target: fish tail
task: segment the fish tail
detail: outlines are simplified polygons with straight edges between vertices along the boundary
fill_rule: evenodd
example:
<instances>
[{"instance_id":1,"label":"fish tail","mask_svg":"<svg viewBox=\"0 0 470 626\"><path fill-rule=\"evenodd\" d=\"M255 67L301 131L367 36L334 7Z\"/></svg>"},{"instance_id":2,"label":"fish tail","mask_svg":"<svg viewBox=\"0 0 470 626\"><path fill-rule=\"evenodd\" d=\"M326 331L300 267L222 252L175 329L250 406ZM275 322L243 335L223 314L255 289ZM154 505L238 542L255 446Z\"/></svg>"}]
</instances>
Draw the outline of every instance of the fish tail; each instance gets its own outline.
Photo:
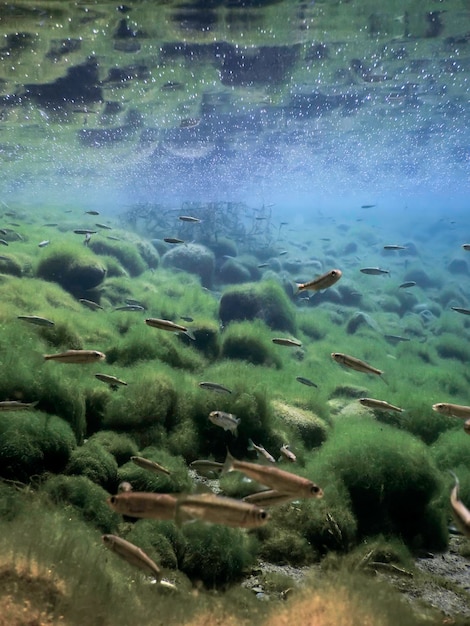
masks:
<instances>
[{"instance_id":1,"label":"fish tail","mask_svg":"<svg viewBox=\"0 0 470 626\"><path fill-rule=\"evenodd\" d=\"M231 471L233 471L233 464L234 458L231 454L228 448L227 449L227 454L222 470L221 474L223 475Z\"/></svg>"},{"instance_id":2,"label":"fish tail","mask_svg":"<svg viewBox=\"0 0 470 626\"><path fill-rule=\"evenodd\" d=\"M294 295L298 295L302 290L302 288L303 284L295 282L294 283Z\"/></svg>"},{"instance_id":3,"label":"fish tail","mask_svg":"<svg viewBox=\"0 0 470 626\"><path fill-rule=\"evenodd\" d=\"M453 477L455 482L455 486L459 489L460 484L457 476L453 471L449 469L448 471L452 476Z\"/></svg>"},{"instance_id":4,"label":"fish tail","mask_svg":"<svg viewBox=\"0 0 470 626\"><path fill-rule=\"evenodd\" d=\"M386 379L385 377L384 379L383 372L381 372L381 374L379 376L382 381L388 386L389 386L389 384Z\"/></svg>"},{"instance_id":5,"label":"fish tail","mask_svg":"<svg viewBox=\"0 0 470 626\"><path fill-rule=\"evenodd\" d=\"M247 448L250 452L251 451L255 450L254 445L254 444L251 438L248 439L248 444Z\"/></svg>"},{"instance_id":6,"label":"fish tail","mask_svg":"<svg viewBox=\"0 0 470 626\"><path fill-rule=\"evenodd\" d=\"M196 340L196 338L192 330L188 329L182 334L184 334L190 339L194 341Z\"/></svg>"}]
</instances>

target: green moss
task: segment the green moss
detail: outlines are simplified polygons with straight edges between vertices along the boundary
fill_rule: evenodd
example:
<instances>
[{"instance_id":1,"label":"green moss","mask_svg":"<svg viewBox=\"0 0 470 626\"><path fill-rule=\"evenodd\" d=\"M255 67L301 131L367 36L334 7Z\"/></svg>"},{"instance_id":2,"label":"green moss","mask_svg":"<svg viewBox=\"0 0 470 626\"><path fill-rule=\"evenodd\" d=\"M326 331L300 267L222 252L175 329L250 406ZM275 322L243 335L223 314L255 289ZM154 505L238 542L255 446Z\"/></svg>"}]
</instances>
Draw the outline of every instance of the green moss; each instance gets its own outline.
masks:
<instances>
[{"instance_id":1,"label":"green moss","mask_svg":"<svg viewBox=\"0 0 470 626\"><path fill-rule=\"evenodd\" d=\"M293 307L281 286L274 281L263 281L256 283L248 283L244 285L228 289L224 292L220 302L219 311L219 316L224 325L234 321L253 320L259 319L272 329L296 333L296 325Z\"/></svg>"},{"instance_id":2,"label":"green moss","mask_svg":"<svg viewBox=\"0 0 470 626\"><path fill-rule=\"evenodd\" d=\"M262 538L260 549L260 556L269 562L284 565L301 566L312 563L319 559L308 540L297 531L291 528L279 527L273 526Z\"/></svg>"},{"instance_id":3,"label":"green moss","mask_svg":"<svg viewBox=\"0 0 470 626\"><path fill-rule=\"evenodd\" d=\"M4 258L0 258L0 274L6 274L18 277L21 277L23 273L23 269L18 259L11 255L3 255Z\"/></svg>"},{"instance_id":4,"label":"green moss","mask_svg":"<svg viewBox=\"0 0 470 626\"><path fill-rule=\"evenodd\" d=\"M271 339L270 333L262 321L250 322L245 321L230 324L223 334L222 343L221 356L230 359L239 359L246 360L255 365L262 365L273 366L279 368L281 367L281 359Z\"/></svg>"},{"instance_id":5,"label":"green moss","mask_svg":"<svg viewBox=\"0 0 470 626\"><path fill-rule=\"evenodd\" d=\"M153 520L145 519L139 519L132 527L129 533L125 535L125 539L138 546L162 568L166 568L177 569L178 561L172 544L168 538L159 531L160 523Z\"/></svg>"},{"instance_id":6,"label":"green moss","mask_svg":"<svg viewBox=\"0 0 470 626\"><path fill-rule=\"evenodd\" d=\"M109 495L103 488L93 482L88 478L84 476L66 476L60 475L49 478L44 484L41 489L53 502L62 506L65 504L70 506L79 513L82 518L93 525L100 531L104 533L112 533L116 531L119 518L109 507L106 503L106 500Z\"/></svg>"},{"instance_id":7,"label":"green moss","mask_svg":"<svg viewBox=\"0 0 470 626\"><path fill-rule=\"evenodd\" d=\"M99 444L112 455L113 455L118 465L119 466L129 461L130 457L138 454L138 448L133 438L124 434L119 434L112 431L100 431L95 434L88 440L87 444L95 443Z\"/></svg>"},{"instance_id":8,"label":"green moss","mask_svg":"<svg viewBox=\"0 0 470 626\"><path fill-rule=\"evenodd\" d=\"M38 411L18 411L13 415L9 413L3 413L0 417L0 473L3 478L24 482L28 482L32 476L38 476L47 471L58 472L63 470L76 444L74 435L69 425L63 420L56 416L46 415Z\"/></svg>"},{"instance_id":9,"label":"green moss","mask_svg":"<svg viewBox=\"0 0 470 626\"><path fill-rule=\"evenodd\" d=\"M467 363L470 349L470 344L464 337L448 333L445 333L440 336L436 342L436 351L441 358L450 359L455 359L460 362Z\"/></svg>"},{"instance_id":10,"label":"green moss","mask_svg":"<svg viewBox=\"0 0 470 626\"><path fill-rule=\"evenodd\" d=\"M64 473L68 475L79 475L87 477L93 482L109 491L113 491L117 483L117 473L118 465L113 455L96 441L87 441L84 445L74 450L66 467Z\"/></svg>"},{"instance_id":11,"label":"green moss","mask_svg":"<svg viewBox=\"0 0 470 626\"><path fill-rule=\"evenodd\" d=\"M114 242L116 241L105 240L101 238L92 238L89 245L90 249L98 255L110 256L116 258L131 276L138 276L144 272L148 267L142 258L136 246L123 241ZM156 252L155 255L158 259Z\"/></svg>"},{"instance_id":12,"label":"green moss","mask_svg":"<svg viewBox=\"0 0 470 626\"><path fill-rule=\"evenodd\" d=\"M455 428L441 434L437 440L431 448L432 454L437 466L442 470L454 470L460 465L470 467L470 448L468 435L464 432L459 419L459 428Z\"/></svg>"},{"instance_id":13,"label":"green moss","mask_svg":"<svg viewBox=\"0 0 470 626\"><path fill-rule=\"evenodd\" d=\"M324 441L326 441L328 434L328 428L325 422L315 414L279 401L274 401L273 408L277 417L289 428L299 436L307 448L312 448L321 446Z\"/></svg>"}]
</instances>

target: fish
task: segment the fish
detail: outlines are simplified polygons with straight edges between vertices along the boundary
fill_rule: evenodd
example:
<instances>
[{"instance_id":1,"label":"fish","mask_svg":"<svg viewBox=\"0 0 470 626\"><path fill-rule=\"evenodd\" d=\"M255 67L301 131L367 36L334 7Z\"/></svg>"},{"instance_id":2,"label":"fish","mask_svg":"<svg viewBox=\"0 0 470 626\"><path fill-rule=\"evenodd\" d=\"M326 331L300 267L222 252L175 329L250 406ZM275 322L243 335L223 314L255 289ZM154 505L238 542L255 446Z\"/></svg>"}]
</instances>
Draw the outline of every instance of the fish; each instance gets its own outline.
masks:
<instances>
[{"instance_id":1,"label":"fish","mask_svg":"<svg viewBox=\"0 0 470 626\"><path fill-rule=\"evenodd\" d=\"M237 436L237 429L241 421L239 417L238 419L234 414L216 410L211 412L208 417L211 422L215 425L219 426L225 430L229 430L235 436Z\"/></svg>"},{"instance_id":2,"label":"fish","mask_svg":"<svg viewBox=\"0 0 470 626\"><path fill-rule=\"evenodd\" d=\"M470 309L461 307L451 307L451 309L461 314L468 315L470 315Z\"/></svg>"},{"instance_id":3,"label":"fish","mask_svg":"<svg viewBox=\"0 0 470 626\"><path fill-rule=\"evenodd\" d=\"M385 334L384 337L387 340L392 343L397 343L410 341L410 339L406 337L395 335Z\"/></svg>"},{"instance_id":4,"label":"fish","mask_svg":"<svg viewBox=\"0 0 470 626\"><path fill-rule=\"evenodd\" d=\"M133 312L145 311L145 309L143 306L135 304L127 304L122 306L114 308L114 311L118 311Z\"/></svg>"},{"instance_id":5,"label":"fish","mask_svg":"<svg viewBox=\"0 0 470 626\"><path fill-rule=\"evenodd\" d=\"M449 403L437 403L432 406L433 410L441 414L466 420L470 418L470 406L461 405Z\"/></svg>"},{"instance_id":6,"label":"fish","mask_svg":"<svg viewBox=\"0 0 470 626\"><path fill-rule=\"evenodd\" d=\"M217 393L226 393L231 394L232 392L230 389L220 384L212 382L211 382L204 381L199 383L198 384L200 388L208 390L213 391Z\"/></svg>"},{"instance_id":7,"label":"fish","mask_svg":"<svg viewBox=\"0 0 470 626\"><path fill-rule=\"evenodd\" d=\"M33 401L35 402L28 403L17 401L10 401L6 400L0 402L0 411L28 410L33 409L38 403L38 401Z\"/></svg>"},{"instance_id":8,"label":"fish","mask_svg":"<svg viewBox=\"0 0 470 626\"><path fill-rule=\"evenodd\" d=\"M257 528L265 525L270 520L270 515L263 509L255 505L232 498L218 495L211 493L180 496L177 503L176 522L181 522L181 512L189 519L199 519L211 523L223 524L230 527L251 528Z\"/></svg>"},{"instance_id":9,"label":"fish","mask_svg":"<svg viewBox=\"0 0 470 626\"><path fill-rule=\"evenodd\" d=\"M360 271L361 272L368 275L381 275L390 274L390 272L391 271L376 267L368 267L364 268L361 268Z\"/></svg>"},{"instance_id":10,"label":"fish","mask_svg":"<svg viewBox=\"0 0 470 626\"><path fill-rule=\"evenodd\" d=\"M109 235L109 236L105 237L108 239L114 241L121 241L121 238L116 236Z\"/></svg>"},{"instance_id":11,"label":"fish","mask_svg":"<svg viewBox=\"0 0 470 626\"><path fill-rule=\"evenodd\" d=\"M288 338L274 338L273 337L272 342L278 345L286 346L291 347L301 347L302 343L299 341L294 339Z\"/></svg>"},{"instance_id":12,"label":"fish","mask_svg":"<svg viewBox=\"0 0 470 626\"><path fill-rule=\"evenodd\" d=\"M332 286L341 278L342 274L341 270L337 269L333 269L307 283L296 283L297 292L305 290L320 291Z\"/></svg>"},{"instance_id":13,"label":"fish","mask_svg":"<svg viewBox=\"0 0 470 626\"><path fill-rule=\"evenodd\" d=\"M88 211L84 211L85 214L90 214L88 215L96 216L100 214L99 211L95 210L90 210Z\"/></svg>"},{"instance_id":14,"label":"fish","mask_svg":"<svg viewBox=\"0 0 470 626\"><path fill-rule=\"evenodd\" d=\"M42 225L45 227L57 227L58 225L58 223L46 223Z\"/></svg>"},{"instance_id":15,"label":"fish","mask_svg":"<svg viewBox=\"0 0 470 626\"><path fill-rule=\"evenodd\" d=\"M211 476L215 473L216 474L220 474L223 469L223 463L219 463L214 461L206 460L196 460L190 463L189 467L199 473L205 476Z\"/></svg>"},{"instance_id":16,"label":"fish","mask_svg":"<svg viewBox=\"0 0 470 626\"><path fill-rule=\"evenodd\" d=\"M126 481L122 481L118 486L118 493L128 493L133 491L133 488L130 482Z\"/></svg>"},{"instance_id":17,"label":"fish","mask_svg":"<svg viewBox=\"0 0 470 626\"><path fill-rule=\"evenodd\" d=\"M82 298L78 300L80 301L79 302L91 310L95 311L98 310L104 310L102 306L95 302L87 299Z\"/></svg>"},{"instance_id":18,"label":"fish","mask_svg":"<svg viewBox=\"0 0 470 626\"><path fill-rule=\"evenodd\" d=\"M459 498L459 481L457 476L452 472L450 472L454 479L455 483L450 496L450 501L453 514L456 524L460 531L468 538L470 538L470 512Z\"/></svg>"},{"instance_id":19,"label":"fish","mask_svg":"<svg viewBox=\"0 0 470 626\"><path fill-rule=\"evenodd\" d=\"M365 209L372 208L376 206L375 204L365 204L360 206L362 207L360 208Z\"/></svg>"},{"instance_id":20,"label":"fish","mask_svg":"<svg viewBox=\"0 0 470 626\"><path fill-rule=\"evenodd\" d=\"M308 479L272 466L267 466L249 462L237 460L227 450L227 455L222 474L232 471L240 471L250 478L276 491L287 494L292 494L297 497L308 498L320 498L324 495L322 489L317 485Z\"/></svg>"},{"instance_id":21,"label":"fish","mask_svg":"<svg viewBox=\"0 0 470 626\"><path fill-rule=\"evenodd\" d=\"M463 244L462 247L465 251L470 251L470 244Z\"/></svg>"},{"instance_id":22,"label":"fish","mask_svg":"<svg viewBox=\"0 0 470 626\"><path fill-rule=\"evenodd\" d=\"M383 248L385 250L404 250L408 248L405 246L393 244L387 244L389 245L384 245Z\"/></svg>"},{"instance_id":23,"label":"fish","mask_svg":"<svg viewBox=\"0 0 470 626\"><path fill-rule=\"evenodd\" d=\"M291 462L296 462L297 458L295 454L290 450L290 448L289 444L283 444L280 449L281 455L287 460Z\"/></svg>"},{"instance_id":24,"label":"fish","mask_svg":"<svg viewBox=\"0 0 470 626\"><path fill-rule=\"evenodd\" d=\"M131 456L130 458L132 462L139 466L141 468L147 470L165 474L167 475L171 475L171 472L158 463L154 461L138 456Z\"/></svg>"},{"instance_id":25,"label":"fish","mask_svg":"<svg viewBox=\"0 0 470 626\"><path fill-rule=\"evenodd\" d=\"M112 227L103 223L95 223L95 226L102 229L108 230L112 230Z\"/></svg>"},{"instance_id":26,"label":"fish","mask_svg":"<svg viewBox=\"0 0 470 626\"><path fill-rule=\"evenodd\" d=\"M0 239L0 244L5 246L9 246L9 244L6 240L2 239Z\"/></svg>"},{"instance_id":27,"label":"fish","mask_svg":"<svg viewBox=\"0 0 470 626\"><path fill-rule=\"evenodd\" d=\"M180 316L180 320L181 319L184 321L189 322L189 323L194 321L195 320L191 317L189 316L182 316L184 315Z\"/></svg>"},{"instance_id":28,"label":"fish","mask_svg":"<svg viewBox=\"0 0 470 626\"><path fill-rule=\"evenodd\" d=\"M201 121L200 118L185 118L180 121L180 128L184 129L188 129L193 128L199 125Z\"/></svg>"},{"instance_id":29,"label":"fish","mask_svg":"<svg viewBox=\"0 0 470 626\"><path fill-rule=\"evenodd\" d=\"M407 281L405 282L400 284L398 288L401 289L410 288L416 286L417 283L414 281Z\"/></svg>"},{"instance_id":30,"label":"fish","mask_svg":"<svg viewBox=\"0 0 470 626\"><path fill-rule=\"evenodd\" d=\"M50 244L50 240L42 240L38 245L38 247L42 248L48 246Z\"/></svg>"},{"instance_id":31,"label":"fish","mask_svg":"<svg viewBox=\"0 0 470 626\"><path fill-rule=\"evenodd\" d=\"M270 263L262 263L257 265L257 268L262 269L270 266Z\"/></svg>"},{"instance_id":32,"label":"fish","mask_svg":"<svg viewBox=\"0 0 470 626\"><path fill-rule=\"evenodd\" d=\"M171 321L158 318L149 318L145 319L145 323L150 326L156 328L172 332L180 332L184 334L190 338L190 339L195 340L195 337L192 331L186 327L175 323Z\"/></svg>"},{"instance_id":33,"label":"fish","mask_svg":"<svg viewBox=\"0 0 470 626\"><path fill-rule=\"evenodd\" d=\"M167 237L163 238L163 240L164 242L172 244L184 244L185 242L185 241L178 238L170 237Z\"/></svg>"},{"instance_id":34,"label":"fish","mask_svg":"<svg viewBox=\"0 0 470 626\"><path fill-rule=\"evenodd\" d=\"M44 326L50 327L55 325L55 323L49 319L34 315L21 315L16 317L19 319L35 325Z\"/></svg>"},{"instance_id":35,"label":"fish","mask_svg":"<svg viewBox=\"0 0 470 626\"><path fill-rule=\"evenodd\" d=\"M182 215L178 217L178 219L185 222L194 223L200 223L201 221L199 218L191 216L183 215Z\"/></svg>"},{"instance_id":36,"label":"fish","mask_svg":"<svg viewBox=\"0 0 470 626\"><path fill-rule=\"evenodd\" d=\"M96 232L98 231L87 229L74 229L74 231L72 231L76 234L83 235L90 235L98 233Z\"/></svg>"},{"instance_id":37,"label":"fish","mask_svg":"<svg viewBox=\"0 0 470 626\"><path fill-rule=\"evenodd\" d=\"M380 370L357 358L341 353L331 353L332 358L337 362L345 366L355 370L361 372L369 374L375 374L381 376L384 372Z\"/></svg>"},{"instance_id":38,"label":"fish","mask_svg":"<svg viewBox=\"0 0 470 626\"><path fill-rule=\"evenodd\" d=\"M96 350L69 350L61 353L44 355L44 360L54 360L63 363L93 363L102 360L106 358L105 354Z\"/></svg>"},{"instance_id":39,"label":"fish","mask_svg":"<svg viewBox=\"0 0 470 626\"><path fill-rule=\"evenodd\" d=\"M138 300L130 298L128 298L124 300L127 305L141 306L139 307L145 308L142 303Z\"/></svg>"},{"instance_id":40,"label":"fish","mask_svg":"<svg viewBox=\"0 0 470 626\"><path fill-rule=\"evenodd\" d=\"M245 496L242 500L249 503L265 507L280 505L297 499L297 496L280 492L272 489L264 490Z\"/></svg>"},{"instance_id":41,"label":"fish","mask_svg":"<svg viewBox=\"0 0 470 626\"><path fill-rule=\"evenodd\" d=\"M318 388L318 385L309 379L301 376L297 376L296 379L298 382L307 386Z\"/></svg>"},{"instance_id":42,"label":"fish","mask_svg":"<svg viewBox=\"0 0 470 626\"><path fill-rule=\"evenodd\" d=\"M272 463L276 462L274 458L264 447L265 446L255 444L250 438L248 441L248 449L253 450L255 450L258 454L262 456L268 461Z\"/></svg>"},{"instance_id":43,"label":"fish","mask_svg":"<svg viewBox=\"0 0 470 626\"><path fill-rule=\"evenodd\" d=\"M127 383L121 380L114 376L100 373L96 373L95 376L97 379L109 385L112 390L117 390L119 386L127 386Z\"/></svg>"},{"instance_id":44,"label":"fish","mask_svg":"<svg viewBox=\"0 0 470 626\"><path fill-rule=\"evenodd\" d=\"M388 403L388 402L371 398L364 397L359 399L359 402L364 406L372 409L381 410L386 410L390 411L403 412L403 409L394 405Z\"/></svg>"},{"instance_id":45,"label":"fish","mask_svg":"<svg viewBox=\"0 0 470 626\"><path fill-rule=\"evenodd\" d=\"M176 511L176 499L173 495L160 493L140 492L131 492L122 492L116 495L110 496L106 501L108 505L114 512L136 518L154 519L167 521L174 520Z\"/></svg>"},{"instance_id":46,"label":"fish","mask_svg":"<svg viewBox=\"0 0 470 626\"><path fill-rule=\"evenodd\" d=\"M283 256L287 254L288 252L287 250L283 250L279 252L278 255L279 256Z\"/></svg>"},{"instance_id":47,"label":"fish","mask_svg":"<svg viewBox=\"0 0 470 626\"><path fill-rule=\"evenodd\" d=\"M465 421L464 426L464 431L468 434L470 434L470 419L469 419Z\"/></svg>"},{"instance_id":48,"label":"fish","mask_svg":"<svg viewBox=\"0 0 470 626\"><path fill-rule=\"evenodd\" d=\"M145 552L135 545L115 535L109 534L104 534L102 537L102 541L107 548L115 552L122 558L131 564L150 573L160 582L162 576L162 572L158 566Z\"/></svg>"}]
</instances>

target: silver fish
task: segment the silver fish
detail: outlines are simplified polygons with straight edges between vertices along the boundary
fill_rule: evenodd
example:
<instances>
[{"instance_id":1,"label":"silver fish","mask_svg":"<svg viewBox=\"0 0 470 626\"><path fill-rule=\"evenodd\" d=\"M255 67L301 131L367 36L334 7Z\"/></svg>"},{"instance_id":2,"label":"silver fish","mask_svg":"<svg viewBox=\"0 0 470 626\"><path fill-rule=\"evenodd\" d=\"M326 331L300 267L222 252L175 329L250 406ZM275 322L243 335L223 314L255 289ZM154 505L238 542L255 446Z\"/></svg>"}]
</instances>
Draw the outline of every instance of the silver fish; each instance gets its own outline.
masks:
<instances>
[{"instance_id":1,"label":"silver fish","mask_svg":"<svg viewBox=\"0 0 470 626\"><path fill-rule=\"evenodd\" d=\"M176 511L176 498L170 494L139 492L122 492L107 499L107 504L114 512L132 517L139 518L163 520L174 520Z\"/></svg>"},{"instance_id":2,"label":"silver fish","mask_svg":"<svg viewBox=\"0 0 470 626\"><path fill-rule=\"evenodd\" d=\"M16 317L19 319L35 325L44 326L50 327L55 325L55 323L49 319L38 316L32 315L31 316L27 315L21 315Z\"/></svg>"},{"instance_id":3,"label":"silver fish","mask_svg":"<svg viewBox=\"0 0 470 626\"><path fill-rule=\"evenodd\" d=\"M20 401L0 401L0 411L8 411L25 410L29 410L34 408L38 403L38 401L33 402L29 403L25 403Z\"/></svg>"},{"instance_id":4,"label":"silver fish","mask_svg":"<svg viewBox=\"0 0 470 626\"><path fill-rule=\"evenodd\" d=\"M249 528L256 528L265 525L268 521L270 516L267 512L255 505L232 498L221 496L211 493L206 493L179 497L177 504L176 521L182 521L181 514L190 519L199 519L211 523L221 524L232 527Z\"/></svg>"},{"instance_id":5,"label":"silver fish","mask_svg":"<svg viewBox=\"0 0 470 626\"><path fill-rule=\"evenodd\" d=\"M143 306L135 304L127 304L122 306L114 308L114 311L137 312L145 311L145 309Z\"/></svg>"},{"instance_id":6,"label":"silver fish","mask_svg":"<svg viewBox=\"0 0 470 626\"><path fill-rule=\"evenodd\" d=\"M95 311L98 310L103 310L103 307L97 303L83 298L79 299L79 302L91 310Z\"/></svg>"},{"instance_id":7,"label":"silver fish","mask_svg":"<svg viewBox=\"0 0 470 626\"><path fill-rule=\"evenodd\" d=\"M306 378L301 376L297 376L296 379L298 382L307 386L318 388L318 385L309 379Z\"/></svg>"},{"instance_id":8,"label":"silver fish","mask_svg":"<svg viewBox=\"0 0 470 626\"><path fill-rule=\"evenodd\" d=\"M341 353L331 353L332 358L337 362L345 366L360 372L371 374L375 374L381 376L384 372L370 365L364 361L348 355Z\"/></svg>"},{"instance_id":9,"label":"silver fish","mask_svg":"<svg viewBox=\"0 0 470 626\"><path fill-rule=\"evenodd\" d=\"M226 430L231 431L234 436L237 436L237 429L241 421L241 420L234 415L223 411L213 411L208 415L209 419L213 424L218 426Z\"/></svg>"},{"instance_id":10,"label":"silver fish","mask_svg":"<svg viewBox=\"0 0 470 626\"><path fill-rule=\"evenodd\" d=\"M106 359L105 354L96 350L70 350L56 354L44 355L44 360L53 360L64 363L92 363Z\"/></svg>"},{"instance_id":11,"label":"silver fish","mask_svg":"<svg viewBox=\"0 0 470 626\"><path fill-rule=\"evenodd\" d=\"M280 449L281 455L287 460L291 462L296 462L297 458L295 454L290 450L290 448L289 444L283 444Z\"/></svg>"},{"instance_id":12,"label":"silver fish","mask_svg":"<svg viewBox=\"0 0 470 626\"><path fill-rule=\"evenodd\" d=\"M342 274L341 270L337 269L332 269L326 273L306 283L296 283L297 292L305 290L309 290L318 291L323 290L331 286L337 282L341 278Z\"/></svg>"},{"instance_id":13,"label":"silver fish","mask_svg":"<svg viewBox=\"0 0 470 626\"><path fill-rule=\"evenodd\" d=\"M115 552L122 558L131 564L140 568L154 576L159 582L162 577L161 571L157 564L142 550L135 545L115 535L110 534L102 535L102 541L107 548Z\"/></svg>"},{"instance_id":14,"label":"silver fish","mask_svg":"<svg viewBox=\"0 0 470 626\"><path fill-rule=\"evenodd\" d=\"M224 386L220 384L212 382L203 381L203 382L198 383L199 387L208 390L218 393L226 393L231 394L232 392L231 390Z\"/></svg>"},{"instance_id":15,"label":"silver fish","mask_svg":"<svg viewBox=\"0 0 470 626\"><path fill-rule=\"evenodd\" d=\"M410 288L416 286L416 282L414 281L407 281L399 285L398 289L403 289Z\"/></svg>"},{"instance_id":16,"label":"silver fish","mask_svg":"<svg viewBox=\"0 0 470 626\"><path fill-rule=\"evenodd\" d=\"M275 463L276 462L274 458L264 447L265 446L255 444L250 438L248 441L248 449L250 449L254 450L265 459L271 463Z\"/></svg>"},{"instance_id":17,"label":"silver fish","mask_svg":"<svg viewBox=\"0 0 470 626\"><path fill-rule=\"evenodd\" d=\"M361 268L360 271L365 274L372 275L379 275L390 274L390 271L376 267L367 267L365 268Z\"/></svg>"},{"instance_id":18,"label":"silver fish","mask_svg":"<svg viewBox=\"0 0 470 626\"><path fill-rule=\"evenodd\" d=\"M437 403L432 406L433 410L441 414L466 420L470 418L470 406L461 405L449 403Z\"/></svg>"},{"instance_id":19,"label":"silver fish","mask_svg":"<svg viewBox=\"0 0 470 626\"><path fill-rule=\"evenodd\" d=\"M470 512L459 498L459 481L457 476L452 472L450 472L454 478L455 484L450 496L450 501L455 522L459 529L466 537L470 538Z\"/></svg>"},{"instance_id":20,"label":"silver fish","mask_svg":"<svg viewBox=\"0 0 470 626\"><path fill-rule=\"evenodd\" d=\"M100 373L96 373L95 376L97 379L109 385L112 390L117 390L119 386L127 386L127 383L121 380L114 376Z\"/></svg>"},{"instance_id":21,"label":"silver fish","mask_svg":"<svg viewBox=\"0 0 470 626\"><path fill-rule=\"evenodd\" d=\"M184 326L175 323L169 320L162 319L158 318L149 318L145 320L146 324L152 327L172 332L180 332L184 334L190 338L190 339L195 340L195 337L191 330Z\"/></svg>"},{"instance_id":22,"label":"silver fish","mask_svg":"<svg viewBox=\"0 0 470 626\"><path fill-rule=\"evenodd\" d=\"M384 401L371 398L364 397L359 399L359 402L364 406L376 410L394 411L399 412L403 412L403 409Z\"/></svg>"},{"instance_id":23,"label":"silver fish","mask_svg":"<svg viewBox=\"0 0 470 626\"><path fill-rule=\"evenodd\" d=\"M301 347L302 345L303 344L299 341L295 339L289 338L284 338L280 337L282 338L273 338L272 341L274 344L290 347Z\"/></svg>"},{"instance_id":24,"label":"silver fish","mask_svg":"<svg viewBox=\"0 0 470 626\"><path fill-rule=\"evenodd\" d=\"M130 458L132 462L139 466L140 468L158 473L162 473L167 475L171 475L170 471L158 463L154 461L138 456L131 456Z\"/></svg>"},{"instance_id":25,"label":"silver fish","mask_svg":"<svg viewBox=\"0 0 470 626\"><path fill-rule=\"evenodd\" d=\"M470 309L461 307L451 307L451 309L461 314L468 315L470 315Z\"/></svg>"},{"instance_id":26,"label":"silver fish","mask_svg":"<svg viewBox=\"0 0 470 626\"><path fill-rule=\"evenodd\" d=\"M38 245L38 247L42 248L48 246L50 244L50 240L42 240Z\"/></svg>"}]
</instances>

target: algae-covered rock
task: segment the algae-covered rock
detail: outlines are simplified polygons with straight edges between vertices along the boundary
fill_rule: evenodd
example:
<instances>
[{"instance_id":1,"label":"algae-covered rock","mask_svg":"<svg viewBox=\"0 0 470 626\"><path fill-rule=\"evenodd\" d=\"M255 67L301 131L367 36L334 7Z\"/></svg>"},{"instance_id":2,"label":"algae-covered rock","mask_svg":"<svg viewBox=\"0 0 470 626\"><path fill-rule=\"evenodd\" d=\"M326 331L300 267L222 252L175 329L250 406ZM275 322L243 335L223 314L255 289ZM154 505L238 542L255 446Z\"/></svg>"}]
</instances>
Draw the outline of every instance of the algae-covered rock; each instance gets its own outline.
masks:
<instances>
[{"instance_id":1,"label":"algae-covered rock","mask_svg":"<svg viewBox=\"0 0 470 626\"><path fill-rule=\"evenodd\" d=\"M96 441L87 441L84 445L74 450L66 467L64 473L68 475L80 475L88 477L91 481L101 486L111 492L117 481L117 472L118 466L114 456Z\"/></svg>"},{"instance_id":2,"label":"algae-covered rock","mask_svg":"<svg viewBox=\"0 0 470 626\"><path fill-rule=\"evenodd\" d=\"M32 476L38 476L46 472L59 472L63 470L69 459L76 444L76 439L70 426L62 419L53 415L47 415L38 411L19 411L14 414L6 412L0 415L0 474L3 478L27 483Z\"/></svg>"},{"instance_id":3,"label":"algae-covered rock","mask_svg":"<svg viewBox=\"0 0 470 626\"><path fill-rule=\"evenodd\" d=\"M245 322L231 323L224 332L222 338L221 356L225 358L245 360L255 365L260 365L273 366L280 369L282 363L279 354L277 353L265 326L260 322L253 323Z\"/></svg>"},{"instance_id":4,"label":"algae-covered rock","mask_svg":"<svg viewBox=\"0 0 470 626\"><path fill-rule=\"evenodd\" d=\"M248 283L242 286L234 287L226 290L222 296L219 307L219 317L224 325L234 321L254 320L259 319L272 329L295 333L296 327L293 308L281 286L273 281L263 281L259 283Z\"/></svg>"},{"instance_id":5,"label":"algae-covered rock","mask_svg":"<svg viewBox=\"0 0 470 626\"><path fill-rule=\"evenodd\" d=\"M130 457L138 454L138 447L133 438L127 435L116 433L112 431L100 431L95 434L88 440L87 444L98 443L106 450L113 455L118 465L121 465L129 461Z\"/></svg>"},{"instance_id":6,"label":"algae-covered rock","mask_svg":"<svg viewBox=\"0 0 470 626\"><path fill-rule=\"evenodd\" d=\"M284 424L299 435L306 447L311 448L321 446L324 441L326 441L328 434L328 430L327 426L323 420L312 412L276 400L272 402L273 410L276 415L281 419Z\"/></svg>"},{"instance_id":7,"label":"algae-covered rock","mask_svg":"<svg viewBox=\"0 0 470 626\"><path fill-rule=\"evenodd\" d=\"M52 248L40 260L36 269L36 277L60 284L63 288L77 297L86 297L90 289L97 287L105 278L106 270L95 256L85 248L80 248L76 246L63 244Z\"/></svg>"},{"instance_id":8,"label":"algae-covered rock","mask_svg":"<svg viewBox=\"0 0 470 626\"><path fill-rule=\"evenodd\" d=\"M164 254L162 258L162 263L163 267L173 267L199 276L204 287L210 288L212 285L215 263L215 259L214 255L209 249L202 245L198 244L185 244L176 246Z\"/></svg>"},{"instance_id":9,"label":"algae-covered rock","mask_svg":"<svg viewBox=\"0 0 470 626\"><path fill-rule=\"evenodd\" d=\"M106 240L101 238L97 239L92 238L89 245L90 249L97 254L109 256L116 258L131 276L137 276L141 274L147 269L147 265L143 259L137 246L128 242ZM158 254L154 250L155 260L155 268L158 264Z\"/></svg>"},{"instance_id":10,"label":"algae-covered rock","mask_svg":"<svg viewBox=\"0 0 470 626\"><path fill-rule=\"evenodd\" d=\"M6 274L18 277L21 277L23 273L22 267L18 260L15 257L11 256L2 255L2 258L0 258L0 274Z\"/></svg>"},{"instance_id":11,"label":"algae-covered rock","mask_svg":"<svg viewBox=\"0 0 470 626\"><path fill-rule=\"evenodd\" d=\"M169 474L157 471L150 471L142 468L130 461L121 467L118 472L118 478L119 482L126 481L130 483L135 491L173 493L185 493L190 491L192 487L192 483L189 476L186 464L181 456L173 456L160 447L151 446L142 450L138 455L146 459L153 461L157 463L167 470Z\"/></svg>"},{"instance_id":12,"label":"algae-covered rock","mask_svg":"<svg viewBox=\"0 0 470 626\"><path fill-rule=\"evenodd\" d=\"M220 281L225 284L233 284L249 282L252 279L250 271L241 263L234 259L227 259L222 265L219 270L218 275Z\"/></svg>"}]
</instances>

